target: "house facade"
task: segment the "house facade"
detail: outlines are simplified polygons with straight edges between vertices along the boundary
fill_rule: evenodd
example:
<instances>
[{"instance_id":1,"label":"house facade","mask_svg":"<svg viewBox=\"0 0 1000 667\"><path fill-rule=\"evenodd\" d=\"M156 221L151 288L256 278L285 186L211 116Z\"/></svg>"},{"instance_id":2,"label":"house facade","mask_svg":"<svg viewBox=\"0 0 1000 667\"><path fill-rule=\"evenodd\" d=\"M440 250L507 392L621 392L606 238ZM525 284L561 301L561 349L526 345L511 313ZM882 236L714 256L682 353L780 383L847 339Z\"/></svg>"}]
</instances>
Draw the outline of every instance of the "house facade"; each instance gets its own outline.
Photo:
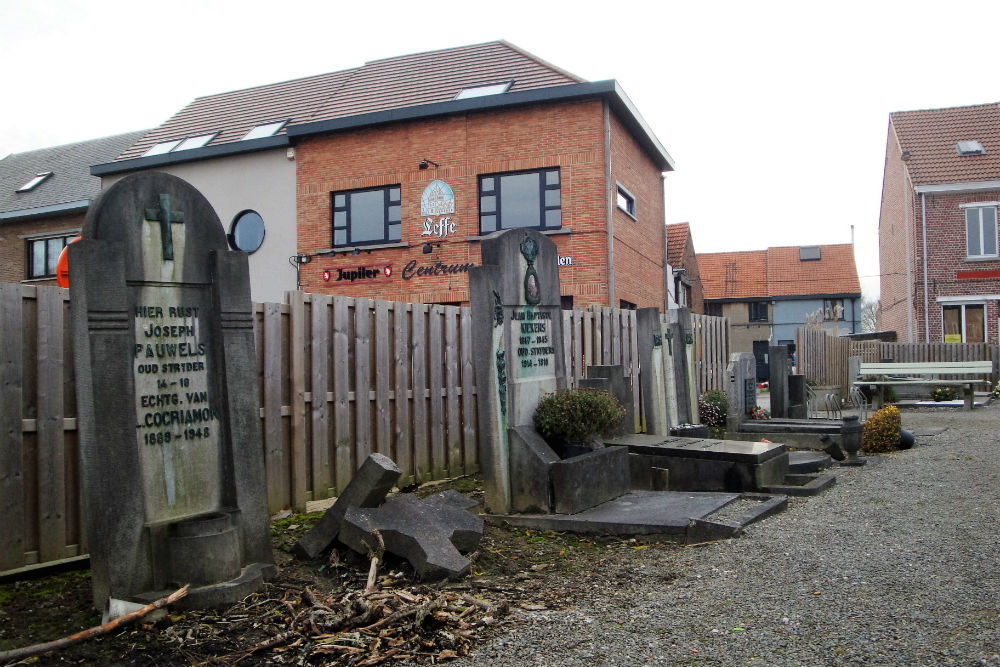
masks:
<instances>
[{"instance_id":1,"label":"house facade","mask_svg":"<svg viewBox=\"0 0 1000 667\"><path fill-rule=\"evenodd\" d=\"M91 165L114 157L141 137L142 131L9 155L0 161L0 281L48 284L55 284L56 261L66 243L78 234L90 203L101 191L101 180L89 174Z\"/></svg>"},{"instance_id":2,"label":"house facade","mask_svg":"<svg viewBox=\"0 0 1000 667\"><path fill-rule=\"evenodd\" d=\"M795 343L795 330L805 326L821 328L837 335L861 332L861 290L851 243L814 246L771 247L765 250L717 253L699 253L697 257L703 283L706 314L730 317L731 352L750 352L756 357L758 378L768 378L767 354L769 346Z\"/></svg>"},{"instance_id":3,"label":"house facade","mask_svg":"<svg viewBox=\"0 0 1000 667\"><path fill-rule=\"evenodd\" d=\"M468 302L468 267L480 264L479 240L503 229L535 228L551 236L558 249L564 305L667 306L667 282L662 173L673 169L673 161L615 81L586 82L503 41L373 61L355 69L198 99L109 163L93 169L108 181L142 169L158 169L178 175L202 190L232 228L248 210L260 215L263 242L250 253L252 288L256 300L278 300L289 289L404 301L459 304ZM259 173L238 165L240 161L260 160ZM255 128L276 127L268 137L255 136Z\"/></svg>"},{"instance_id":4,"label":"house facade","mask_svg":"<svg viewBox=\"0 0 1000 667\"><path fill-rule=\"evenodd\" d=\"M668 264L671 272L669 279L672 284L668 286L672 298L677 305L689 308L692 313L704 314L704 291L689 223L667 224L667 234Z\"/></svg>"},{"instance_id":5,"label":"house facade","mask_svg":"<svg viewBox=\"0 0 1000 667\"><path fill-rule=\"evenodd\" d=\"M997 212L1000 201L1000 107L996 103L963 107L901 112L890 114L879 225L881 306L879 329L896 331L900 342L998 342L1000 338L1000 257L998 253Z\"/></svg>"}]
</instances>

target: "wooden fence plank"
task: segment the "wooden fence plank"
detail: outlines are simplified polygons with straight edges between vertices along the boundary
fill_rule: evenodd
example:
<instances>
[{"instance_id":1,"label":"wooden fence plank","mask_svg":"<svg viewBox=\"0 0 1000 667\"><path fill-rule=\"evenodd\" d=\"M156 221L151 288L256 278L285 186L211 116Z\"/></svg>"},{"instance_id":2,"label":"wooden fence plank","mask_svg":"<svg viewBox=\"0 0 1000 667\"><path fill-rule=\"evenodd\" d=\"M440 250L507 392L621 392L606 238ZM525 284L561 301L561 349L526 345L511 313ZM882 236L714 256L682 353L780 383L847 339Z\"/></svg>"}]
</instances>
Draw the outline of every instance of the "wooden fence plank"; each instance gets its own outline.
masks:
<instances>
[{"instance_id":1,"label":"wooden fence plank","mask_svg":"<svg viewBox=\"0 0 1000 667\"><path fill-rule=\"evenodd\" d=\"M308 466L311 456L308 446L309 441L306 425L306 405L305 400L306 386L307 350L308 330L310 322L306 314L305 293L298 291L285 293L289 308L290 409L291 423L289 442L291 504L296 510L304 511L308 499L307 495L310 485Z\"/></svg>"},{"instance_id":2,"label":"wooden fence plank","mask_svg":"<svg viewBox=\"0 0 1000 667\"><path fill-rule=\"evenodd\" d=\"M355 467L353 456L350 402L349 398L350 394L350 317L349 306L353 303L353 299L345 297L335 297L333 303L333 371L335 468L334 472L337 494L343 492L354 473Z\"/></svg>"},{"instance_id":3,"label":"wooden fence plank","mask_svg":"<svg viewBox=\"0 0 1000 667\"><path fill-rule=\"evenodd\" d=\"M61 289L41 286L37 291L38 328L37 333L37 437L39 532L39 561L65 559L66 531L66 504L65 447L63 415L63 303Z\"/></svg>"},{"instance_id":4,"label":"wooden fence plank","mask_svg":"<svg viewBox=\"0 0 1000 667\"><path fill-rule=\"evenodd\" d=\"M575 385L573 358L573 330L572 326L573 316L573 310L561 310L562 322L562 340L566 381L566 388L573 388Z\"/></svg>"},{"instance_id":5,"label":"wooden fence plank","mask_svg":"<svg viewBox=\"0 0 1000 667\"><path fill-rule=\"evenodd\" d=\"M601 322L601 332L602 340L600 365L606 365L614 363L612 353L613 349L612 318L611 307L601 307L599 310Z\"/></svg>"},{"instance_id":6,"label":"wooden fence plank","mask_svg":"<svg viewBox=\"0 0 1000 667\"><path fill-rule=\"evenodd\" d=\"M392 338L390 334L389 314L390 302L379 300L375 302L375 325L374 329L375 339L375 424L376 428L375 441L375 451L387 456L392 457L392 406L390 400L390 393L392 389L391 361L391 348Z\"/></svg>"},{"instance_id":7,"label":"wooden fence plank","mask_svg":"<svg viewBox=\"0 0 1000 667\"><path fill-rule=\"evenodd\" d=\"M584 359L579 377L581 378L585 376L586 367L595 363L594 356L595 343L594 336L594 329L593 325L594 313L589 310L581 314L582 321L584 348Z\"/></svg>"},{"instance_id":8,"label":"wooden fence plank","mask_svg":"<svg viewBox=\"0 0 1000 667\"><path fill-rule=\"evenodd\" d=\"M311 320L311 363L309 367L311 374L311 391L312 397L309 414L312 446L311 455L311 484L314 501L330 497L335 483L333 477L331 440L329 425L330 415L327 397L330 381L330 351L331 347L330 326L330 316L331 300L328 295L313 294L310 314Z\"/></svg>"},{"instance_id":9,"label":"wooden fence plank","mask_svg":"<svg viewBox=\"0 0 1000 667\"><path fill-rule=\"evenodd\" d=\"M577 381L583 377L584 357L585 353L584 328L584 314L578 311L571 311L573 319L573 367L572 371L574 380L573 387L577 386Z\"/></svg>"},{"instance_id":10,"label":"wooden fence plank","mask_svg":"<svg viewBox=\"0 0 1000 667\"><path fill-rule=\"evenodd\" d=\"M629 366L630 381L633 394L633 413L635 421L635 431L638 432L641 427L641 418L640 374L638 347L637 313L634 311L630 311L629 316L629 345L630 349Z\"/></svg>"},{"instance_id":11,"label":"wooden fence plank","mask_svg":"<svg viewBox=\"0 0 1000 667\"><path fill-rule=\"evenodd\" d=\"M459 397L460 382L458 321L459 307L447 306L444 310L444 322L445 384L447 431L447 463L450 476L455 476L464 473L462 450L462 435L460 426Z\"/></svg>"},{"instance_id":12,"label":"wooden fence plank","mask_svg":"<svg viewBox=\"0 0 1000 667\"><path fill-rule=\"evenodd\" d=\"M427 432L428 428L426 391L427 385L427 328L428 306L424 304L412 304L412 385L413 407L412 411L414 466L415 481L421 482L431 479L431 460Z\"/></svg>"},{"instance_id":13,"label":"wooden fence plank","mask_svg":"<svg viewBox=\"0 0 1000 667\"><path fill-rule=\"evenodd\" d=\"M439 479L447 475L446 441L444 415L444 406L442 398L443 382L443 356L442 352L443 340L442 306L435 304L430 307L428 347L429 354L430 426L430 439L432 478Z\"/></svg>"},{"instance_id":14,"label":"wooden fence plank","mask_svg":"<svg viewBox=\"0 0 1000 667\"><path fill-rule=\"evenodd\" d=\"M354 463L359 468L373 450L372 417L372 406L370 397L371 383L371 312L372 300L368 298L357 298L355 302L355 350L354 363L355 391L354 412L355 418Z\"/></svg>"},{"instance_id":15,"label":"wooden fence plank","mask_svg":"<svg viewBox=\"0 0 1000 667\"><path fill-rule=\"evenodd\" d=\"M264 419L263 430L269 507L286 507L289 503L289 462L285 459L281 417L282 397L281 387L282 383L282 321L281 304L273 303L265 303L263 329L264 361L263 375L264 381Z\"/></svg>"},{"instance_id":16,"label":"wooden fence plank","mask_svg":"<svg viewBox=\"0 0 1000 667\"><path fill-rule=\"evenodd\" d=\"M460 324L461 338L461 366L462 400L463 449L464 471L468 474L478 470L478 427L475 390L475 380L473 360L473 345L471 307L462 307Z\"/></svg>"},{"instance_id":17,"label":"wooden fence plank","mask_svg":"<svg viewBox=\"0 0 1000 667\"><path fill-rule=\"evenodd\" d=\"M411 371L410 344L410 308L408 304L396 301L393 305L394 313L393 327L395 364L395 437L394 460L402 472L404 479L411 483L415 481L413 465L412 430L409 392Z\"/></svg>"},{"instance_id":18,"label":"wooden fence plank","mask_svg":"<svg viewBox=\"0 0 1000 667\"><path fill-rule=\"evenodd\" d=\"M18 568L24 565L26 519L25 512L23 454L23 417L22 304L22 287L17 284L0 284L0 514L4 522L4 530L0 532L0 571Z\"/></svg>"}]
</instances>

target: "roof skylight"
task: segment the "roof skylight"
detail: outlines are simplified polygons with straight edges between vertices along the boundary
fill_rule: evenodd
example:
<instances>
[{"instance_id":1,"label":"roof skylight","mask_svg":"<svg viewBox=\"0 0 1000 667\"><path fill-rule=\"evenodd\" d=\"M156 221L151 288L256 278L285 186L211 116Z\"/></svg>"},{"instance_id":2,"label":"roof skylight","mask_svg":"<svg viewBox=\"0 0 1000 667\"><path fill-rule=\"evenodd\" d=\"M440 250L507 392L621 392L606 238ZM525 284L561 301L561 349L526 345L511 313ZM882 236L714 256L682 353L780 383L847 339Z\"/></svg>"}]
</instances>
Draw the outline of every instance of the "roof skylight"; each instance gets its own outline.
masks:
<instances>
[{"instance_id":1,"label":"roof skylight","mask_svg":"<svg viewBox=\"0 0 1000 667\"><path fill-rule=\"evenodd\" d=\"M193 149L202 147L209 143L218 133L217 132L185 138L172 150L177 151Z\"/></svg>"},{"instance_id":2,"label":"roof skylight","mask_svg":"<svg viewBox=\"0 0 1000 667\"><path fill-rule=\"evenodd\" d=\"M150 156L164 154L169 152L175 148L182 140L172 140L170 141L162 142L155 144L146 151L142 156Z\"/></svg>"},{"instance_id":3,"label":"roof skylight","mask_svg":"<svg viewBox=\"0 0 1000 667\"><path fill-rule=\"evenodd\" d=\"M985 154L985 149L979 141L971 140L964 141L960 141L956 143L956 148L959 154L963 156L972 155L978 155Z\"/></svg>"},{"instance_id":4,"label":"roof skylight","mask_svg":"<svg viewBox=\"0 0 1000 667\"><path fill-rule=\"evenodd\" d=\"M512 85L513 81L507 81L507 82L462 88L454 99L463 99L483 96L506 93Z\"/></svg>"},{"instance_id":5,"label":"roof skylight","mask_svg":"<svg viewBox=\"0 0 1000 667\"><path fill-rule=\"evenodd\" d=\"M240 140L248 140L273 136L284 126L287 121L280 121L255 126L244 135Z\"/></svg>"},{"instance_id":6,"label":"roof skylight","mask_svg":"<svg viewBox=\"0 0 1000 667\"><path fill-rule=\"evenodd\" d=\"M38 173L31 179L15 191L18 192L29 192L53 174L53 172L49 171L47 172L42 172Z\"/></svg>"}]
</instances>

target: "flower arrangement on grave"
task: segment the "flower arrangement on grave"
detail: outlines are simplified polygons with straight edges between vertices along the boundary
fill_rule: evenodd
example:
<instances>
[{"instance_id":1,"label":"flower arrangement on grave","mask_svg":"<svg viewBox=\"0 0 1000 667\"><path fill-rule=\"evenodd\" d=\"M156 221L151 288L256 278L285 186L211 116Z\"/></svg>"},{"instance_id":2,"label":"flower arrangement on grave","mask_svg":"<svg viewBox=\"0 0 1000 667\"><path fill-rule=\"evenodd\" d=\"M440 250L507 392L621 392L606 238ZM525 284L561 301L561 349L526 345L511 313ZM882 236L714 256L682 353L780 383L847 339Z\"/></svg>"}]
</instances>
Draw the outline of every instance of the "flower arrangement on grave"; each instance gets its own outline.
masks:
<instances>
[{"instance_id":1,"label":"flower arrangement on grave","mask_svg":"<svg viewBox=\"0 0 1000 667\"><path fill-rule=\"evenodd\" d=\"M991 393L991 397L994 399L1000 399L1000 381L999 379L995 387Z\"/></svg>"},{"instance_id":2,"label":"flower arrangement on grave","mask_svg":"<svg viewBox=\"0 0 1000 667\"><path fill-rule=\"evenodd\" d=\"M771 418L770 412L758 405L751 411L750 415L751 419L756 420L767 420Z\"/></svg>"},{"instance_id":3,"label":"flower arrangement on grave","mask_svg":"<svg viewBox=\"0 0 1000 667\"><path fill-rule=\"evenodd\" d=\"M533 419L536 431L550 444L576 443L584 442L593 437L608 432L620 423L625 414L625 409L617 399L607 391L592 389L567 389L543 397L538 403Z\"/></svg>"},{"instance_id":4,"label":"flower arrangement on grave","mask_svg":"<svg viewBox=\"0 0 1000 667\"><path fill-rule=\"evenodd\" d=\"M900 442L901 428L901 417L899 409L895 406L887 406L872 414L864 423L861 449L866 453L886 453L895 450Z\"/></svg>"},{"instance_id":5,"label":"flower arrangement on grave","mask_svg":"<svg viewBox=\"0 0 1000 667\"><path fill-rule=\"evenodd\" d=\"M932 397L935 402L950 401L957 399L957 392L953 387L945 386L934 388L932 393Z\"/></svg>"},{"instance_id":6,"label":"flower arrangement on grave","mask_svg":"<svg viewBox=\"0 0 1000 667\"><path fill-rule=\"evenodd\" d=\"M701 396L698 401L698 406L699 418L701 423L711 427L716 427L725 425L728 412L728 402L726 392L719 390L710 390Z\"/></svg>"}]
</instances>

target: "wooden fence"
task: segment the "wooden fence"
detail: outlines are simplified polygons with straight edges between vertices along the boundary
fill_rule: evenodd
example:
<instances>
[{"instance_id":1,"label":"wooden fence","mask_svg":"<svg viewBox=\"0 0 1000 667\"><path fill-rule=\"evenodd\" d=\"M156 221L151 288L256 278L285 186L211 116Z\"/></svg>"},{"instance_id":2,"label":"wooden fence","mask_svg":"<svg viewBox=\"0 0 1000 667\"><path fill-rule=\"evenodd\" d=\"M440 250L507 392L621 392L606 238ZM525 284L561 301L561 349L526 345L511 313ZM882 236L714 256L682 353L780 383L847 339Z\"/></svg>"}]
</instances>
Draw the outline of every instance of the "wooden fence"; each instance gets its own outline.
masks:
<instances>
[{"instance_id":1,"label":"wooden fence","mask_svg":"<svg viewBox=\"0 0 1000 667\"><path fill-rule=\"evenodd\" d=\"M798 372L806 375L807 379L814 380L820 384L840 385L844 396L854 379L849 377L847 359L852 356L860 356L864 362L877 362L883 359L892 359L897 362L975 361L992 360L994 371L988 379L995 383L998 378L998 365L1000 361L1000 347L984 343L892 343L877 341L853 341L848 338L827 335L824 331L817 331L799 328L796 336Z\"/></svg>"},{"instance_id":2,"label":"wooden fence","mask_svg":"<svg viewBox=\"0 0 1000 667\"><path fill-rule=\"evenodd\" d=\"M472 355L471 309L291 292L284 303L254 304L262 427L269 503L272 512L287 507L304 508L306 501L337 495L369 452L380 452L394 459L404 474L403 483L427 481L477 470L477 417ZM0 509L7 525L0 535L0 572L81 556L87 551L81 513L75 389L68 291L59 288L0 283ZM591 365L621 364L633 382L636 415L640 408L635 311L594 307L585 310L563 311L563 338L568 384L573 387ZM728 320L695 316L695 352L699 391L722 386L728 343Z\"/></svg>"}]
</instances>

